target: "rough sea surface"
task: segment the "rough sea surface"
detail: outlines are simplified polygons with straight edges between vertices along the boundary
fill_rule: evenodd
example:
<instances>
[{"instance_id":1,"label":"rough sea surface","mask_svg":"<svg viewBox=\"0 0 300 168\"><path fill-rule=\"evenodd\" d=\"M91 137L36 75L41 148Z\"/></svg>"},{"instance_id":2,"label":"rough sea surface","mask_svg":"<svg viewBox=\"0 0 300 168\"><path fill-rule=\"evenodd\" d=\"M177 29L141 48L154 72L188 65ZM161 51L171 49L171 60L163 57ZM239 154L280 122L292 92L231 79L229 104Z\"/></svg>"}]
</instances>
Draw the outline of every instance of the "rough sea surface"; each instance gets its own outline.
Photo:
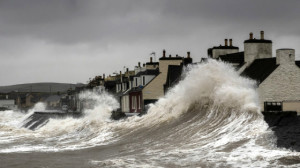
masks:
<instances>
[{"instance_id":1,"label":"rough sea surface","mask_svg":"<svg viewBox=\"0 0 300 168\"><path fill-rule=\"evenodd\" d=\"M104 92L86 92L81 94L81 99L90 99L96 102L94 108L84 111L85 115L80 118L51 119L46 123L33 131L22 127L30 115L35 111L45 110L43 104L38 104L27 114L11 111L0 112L0 167L59 167L63 168L72 167L183 167L291 167L300 167L300 153L276 147L276 137L265 122L260 111L258 96L255 90L255 82L241 77L228 65L210 59L207 63L188 67L182 81L168 92L166 96L160 99L156 104L152 104L147 114L140 117L136 116L118 121L110 120L111 111L119 107L118 102L110 95Z\"/></svg>"}]
</instances>

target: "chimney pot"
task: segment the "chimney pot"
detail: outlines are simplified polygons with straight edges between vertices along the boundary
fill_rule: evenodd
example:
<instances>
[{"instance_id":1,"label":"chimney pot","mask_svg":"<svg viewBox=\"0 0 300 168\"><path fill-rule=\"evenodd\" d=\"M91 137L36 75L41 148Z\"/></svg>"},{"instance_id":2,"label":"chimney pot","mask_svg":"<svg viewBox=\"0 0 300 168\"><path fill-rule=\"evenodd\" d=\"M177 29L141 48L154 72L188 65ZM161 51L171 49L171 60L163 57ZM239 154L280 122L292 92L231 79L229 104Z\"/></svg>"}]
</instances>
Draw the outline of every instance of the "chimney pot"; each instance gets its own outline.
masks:
<instances>
[{"instance_id":1,"label":"chimney pot","mask_svg":"<svg viewBox=\"0 0 300 168\"><path fill-rule=\"evenodd\" d=\"M139 61L138 63L138 67L141 67L141 63Z\"/></svg>"},{"instance_id":2,"label":"chimney pot","mask_svg":"<svg viewBox=\"0 0 300 168\"><path fill-rule=\"evenodd\" d=\"M169 56L171 59L171 54Z\"/></svg>"},{"instance_id":3,"label":"chimney pot","mask_svg":"<svg viewBox=\"0 0 300 168\"><path fill-rule=\"evenodd\" d=\"M225 39L225 46L228 46L228 39Z\"/></svg>"},{"instance_id":4,"label":"chimney pot","mask_svg":"<svg viewBox=\"0 0 300 168\"><path fill-rule=\"evenodd\" d=\"M103 74L103 79L105 79L105 74Z\"/></svg>"},{"instance_id":5,"label":"chimney pot","mask_svg":"<svg viewBox=\"0 0 300 168\"><path fill-rule=\"evenodd\" d=\"M250 38L248 39L252 40L253 38L253 33L252 32L249 34Z\"/></svg>"},{"instance_id":6,"label":"chimney pot","mask_svg":"<svg viewBox=\"0 0 300 168\"><path fill-rule=\"evenodd\" d=\"M129 72L129 68L126 68L126 72L128 73Z\"/></svg>"},{"instance_id":7,"label":"chimney pot","mask_svg":"<svg viewBox=\"0 0 300 168\"><path fill-rule=\"evenodd\" d=\"M166 55L166 50L164 48L163 52L163 56L165 59Z\"/></svg>"},{"instance_id":8,"label":"chimney pot","mask_svg":"<svg viewBox=\"0 0 300 168\"><path fill-rule=\"evenodd\" d=\"M187 58L190 58L190 52L187 52Z\"/></svg>"},{"instance_id":9,"label":"chimney pot","mask_svg":"<svg viewBox=\"0 0 300 168\"><path fill-rule=\"evenodd\" d=\"M264 31L262 31L260 32L261 36L261 40L264 40Z\"/></svg>"},{"instance_id":10,"label":"chimney pot","mask_svg":"<svg viewBox=\"0 0 300 168\"><path fill-rule=\"evenodd\" d=\"M150 63L152 63L153 59L152 61L152 57L150 57Z\"/></svg>"},{"instance_id":11,"label":"chimney pot","mask_svg":"<svg viewBox=\"0 0 300 168\"><path fill-rule=\"evenodd\" d=\"M229 39L229 46L232 46L232 39Z\"/></svg>"}]
</instances>

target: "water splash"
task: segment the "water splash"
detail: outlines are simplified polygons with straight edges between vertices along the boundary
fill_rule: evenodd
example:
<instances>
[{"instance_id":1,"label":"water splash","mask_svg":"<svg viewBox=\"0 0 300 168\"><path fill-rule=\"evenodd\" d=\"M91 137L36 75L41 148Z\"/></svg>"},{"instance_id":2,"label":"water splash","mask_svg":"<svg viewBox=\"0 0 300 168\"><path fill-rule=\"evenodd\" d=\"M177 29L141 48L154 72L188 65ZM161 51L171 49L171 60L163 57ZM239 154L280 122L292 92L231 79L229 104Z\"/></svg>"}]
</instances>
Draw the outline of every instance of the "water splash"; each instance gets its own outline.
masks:
<instances>
[{"instance_id":1,"label":"water splash","mask_svg":"<svg viewBox=\"0 0 300 168\"><path fill-rule=\"evenodd\" d=\"M118 108L118 103L112 96L104 92L86 92L81 95L82 100L92 100L93 104L84 110L85 116L79 119L69 118L61 120L51 119L47 125L35 131L17 129L10 131L9 141L1 141L4 145L0 144L0 152L43 151L53 151L76 150L110 144L108 147L118 151L114 157L96 160L90 160L89 165L97 167L120 167L124 165L142 167L275 167L279 165L285 167L282 161L288 158L300 158L299 153L274 147L275 137L264 121L260 109L254 81L242 77L229 65L210 59L207 63L189 66L185 71L184 78L156 103L151 105L147 114L141 117L136 116L120 121L111 121L109 117L112 110ZM24 141L29 142L25 146ZM300 165L294 164L295 168Z\"/></svg>"}]
</instances>

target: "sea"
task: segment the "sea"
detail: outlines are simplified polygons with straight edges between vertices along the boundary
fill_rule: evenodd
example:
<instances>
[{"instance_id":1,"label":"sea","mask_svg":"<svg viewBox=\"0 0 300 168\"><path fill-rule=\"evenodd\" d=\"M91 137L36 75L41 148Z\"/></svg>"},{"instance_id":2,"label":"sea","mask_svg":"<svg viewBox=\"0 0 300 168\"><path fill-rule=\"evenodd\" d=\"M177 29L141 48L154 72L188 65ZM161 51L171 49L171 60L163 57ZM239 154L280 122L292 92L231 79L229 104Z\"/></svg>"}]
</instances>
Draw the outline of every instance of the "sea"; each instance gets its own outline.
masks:
<instances>
[{"instance_id":1,"label":"sea","mask_svg":"<svg viewBox=\"0 0 300 168\"><path fill-rule=\"evenodd\" d=\"M234 167L265 167L269 168L278 167L300 167L300 153L283 148L276 148L276 137L264 120L260 110L259 96L256 90L256 82L240 76L231 65L209 59L206 63L191 65L186 68L180 82L168 91L166 95L150 106L146 114L142 116L134 116L116 121L110 118L112 111L119 108L119 103L112 95L104 91L87 91L80 94L80 99L89 99L95 102L93 107L83 111L84 115L78 118L71 117L59 118L52 118L46 123L33 130L23 127L35 111L42 111L46 109L44 103L39 103L26 113L19 111L0 111L0 168L96 168L101 167L118 168L122 167L145 168L154 168L165 167L169 168L190 167L208 168L213 167L229 168Z\"/></svg>"}]
</instances>

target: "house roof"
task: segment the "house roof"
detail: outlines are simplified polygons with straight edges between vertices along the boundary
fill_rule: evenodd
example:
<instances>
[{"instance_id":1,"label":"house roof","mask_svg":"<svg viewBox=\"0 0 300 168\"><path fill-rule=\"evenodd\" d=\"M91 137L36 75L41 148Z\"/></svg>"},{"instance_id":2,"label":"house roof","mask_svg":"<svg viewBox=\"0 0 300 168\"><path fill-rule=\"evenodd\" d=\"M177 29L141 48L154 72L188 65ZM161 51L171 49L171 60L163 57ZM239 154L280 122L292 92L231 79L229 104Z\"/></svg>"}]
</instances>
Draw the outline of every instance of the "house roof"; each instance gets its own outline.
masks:
<instances>
[{"instance_id":1,"label":"house roof","mask_svg":"<svg viewBox=\"0 0 300 168\"><path fill-rule=\"evenodd\" d=\"M159 62L147 62L146 65L159 65Z\"/></svg>"},{"instance_id":2,"label":"house roof","mask_svg":"<svg viewBox=\"0 0 300 168\"><path fill-rule=\"evenodd\" d=\"M267 40L263 39L264 40L260 39L247 39L249 40L245 40L244 43L272 43L272 41L271 40Z\"/></svg>"},{"instance_id":3,"label":"house roof","mask_svg":"<svg viewBox=\"0 0 300 168\"><path fill-rule=\"evenodd\" d=\"M279 65L276 64L276 58L266 58L262 59L258 59L254 60L255 61L240 74L243 76L245 76L255 80L259 83L258 84L262 83Z\"/></svg>"},{"instance_id":4,"label":"house roof","mask_svg":"<svg viewBox=\"0 0 300 168\"><path fill-rule=\"evenodd\" d=\"M147 69L149 70L142 71L136 74L135 77L138 77L144 75L158 75L159 74L159 70L157 69L152 70L154 69Z\"/></svg>"},{"instance_id":5,"label":"house roof","mask_svg":"<svg viewBox=\"0 0 300 168\"><path fill-rule=\"evenodd\" d=\"M239 53L234 53L230 54L222 55L219 56L219 59L225 62L232 63L236 63L240 65L238 66L242 66L244 63L244 52L237 52Z\"/></svg>"},{"instance_id":6,"label":"house roof","mask_svg":"<svg viewBox=\"0 0 300 168\"><path fill-rule=\"evenodd\" d=\"M300 69L300 61L295 61L295 63Z\"/></svg>"},{"instance_id":7,"label":"house roof","mask_svg":"<svg viewBox=\"0 0 300 168\"><path fill-rule=\"evenodd\" d=\"M233 46L225 46L219 45L221 46L215 46L209 49L239 49L239 47Z\"/></svg>"},{"instance_id":8,"label":"house roof","mask_svg":"<svg viewBox=\"0 0 300 168\"><path fill-rule=\"evenodd\" d=\"M181 60L184 58L182 57L178 57L180 56L176 57L162 57L158 59L160 60Z\"/></svg>"}]
</instances>

